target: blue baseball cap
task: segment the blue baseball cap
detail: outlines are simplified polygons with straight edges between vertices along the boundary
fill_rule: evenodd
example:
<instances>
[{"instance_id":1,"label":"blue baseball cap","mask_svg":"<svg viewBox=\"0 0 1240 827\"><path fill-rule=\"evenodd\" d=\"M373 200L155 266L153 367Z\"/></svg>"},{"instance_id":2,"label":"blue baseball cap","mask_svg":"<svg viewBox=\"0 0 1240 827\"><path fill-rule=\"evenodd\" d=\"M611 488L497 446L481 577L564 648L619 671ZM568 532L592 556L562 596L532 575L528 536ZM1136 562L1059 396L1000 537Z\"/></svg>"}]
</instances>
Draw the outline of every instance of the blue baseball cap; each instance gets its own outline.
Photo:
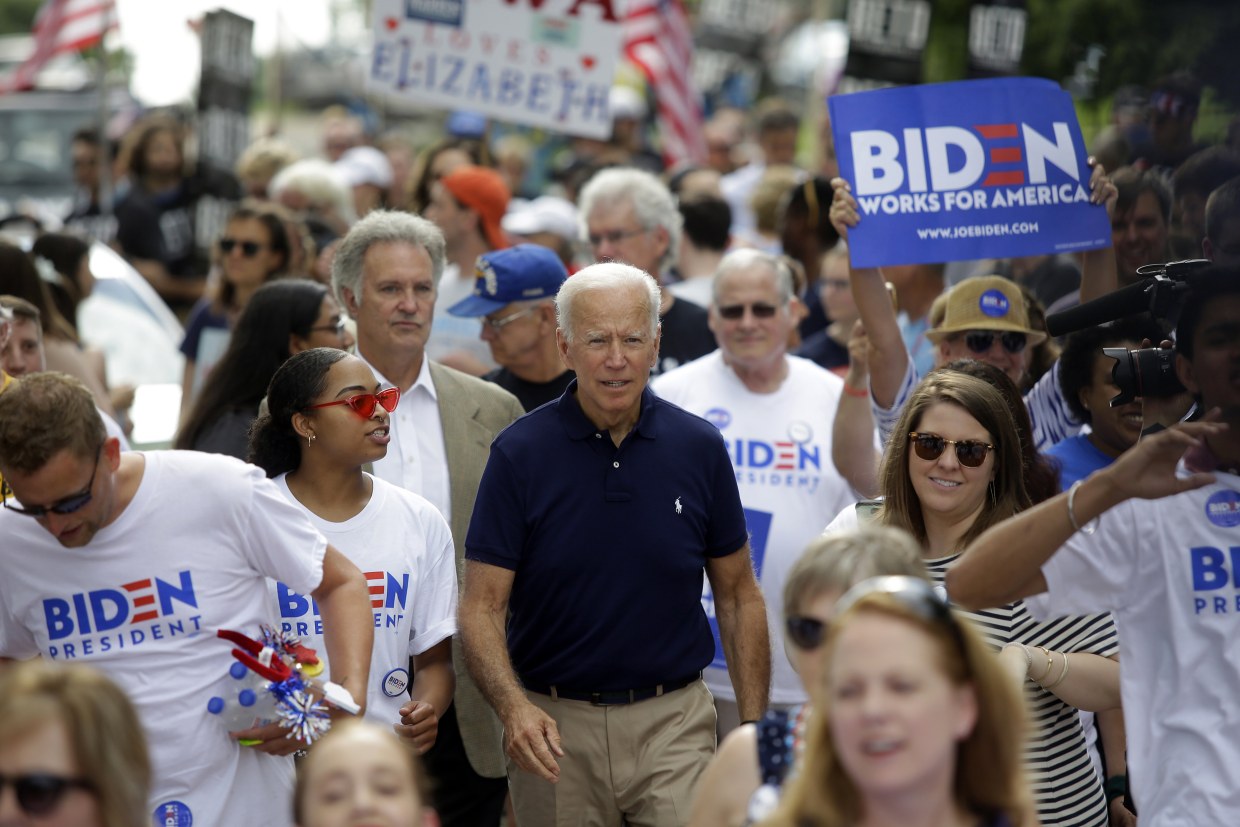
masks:
<instances>
[{"instance_id":1,"label":"blue baseball cap","mask_svg":"<svg viewBox=\"0 0 1240 827\"><path fill-rule=\"evenodd\" d=\"M476 280L474 293L447 309L450 314L463 317L480 317L493 313L514 302L553 298L569 274L558 256L548 248L528 243L489 252L478 257L475 270Z\"/></svg>"}]
</instances>

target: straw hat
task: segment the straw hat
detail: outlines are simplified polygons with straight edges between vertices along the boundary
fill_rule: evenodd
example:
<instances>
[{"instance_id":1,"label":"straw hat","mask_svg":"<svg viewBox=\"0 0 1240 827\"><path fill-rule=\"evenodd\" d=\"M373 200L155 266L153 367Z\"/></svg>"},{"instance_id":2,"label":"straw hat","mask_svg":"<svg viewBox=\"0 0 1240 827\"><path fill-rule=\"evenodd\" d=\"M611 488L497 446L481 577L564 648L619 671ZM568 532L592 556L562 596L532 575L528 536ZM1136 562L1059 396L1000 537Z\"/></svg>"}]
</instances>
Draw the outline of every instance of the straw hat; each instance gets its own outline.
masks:
<instances>
[{"instance_id":1,"label":"straw hat","mask_svg":"<svg viewBox=\"0 0 1240 827\"><path fill-rule=\"evenodd\" d=\"M947 307L942 323L937 327L926 331L926 338L936 344L957 333L973 330L991 330L1020 332L1026 334L1028 345L1033 347L1047 339L1047 333L1031 328L1025 302L1018 285L1000 276L983 276L968 279L956 285L947 294Z\"/></svg>"}]
</instances>

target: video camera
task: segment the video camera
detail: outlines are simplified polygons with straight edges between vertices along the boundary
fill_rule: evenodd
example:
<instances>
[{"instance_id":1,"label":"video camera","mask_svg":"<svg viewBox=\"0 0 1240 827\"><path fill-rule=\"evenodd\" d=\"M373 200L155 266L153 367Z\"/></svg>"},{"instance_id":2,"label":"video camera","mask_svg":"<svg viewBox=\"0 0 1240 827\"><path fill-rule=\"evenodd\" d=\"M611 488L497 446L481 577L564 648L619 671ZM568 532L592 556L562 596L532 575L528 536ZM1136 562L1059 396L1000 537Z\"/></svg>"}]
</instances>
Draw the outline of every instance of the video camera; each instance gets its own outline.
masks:
<instances>
[{"instance_id":1,"label":"video camera","mask_svg":"<svg viewBox=\"0 0 1240 827\"><path fill-rule=\"evenodd\" d=\"M1056 337L1146 311L1156 319L1174 324L1192 287L1194 273L1212 263L1203 259L1144 265L1137 272L1144 280L1071 309L1047 317L1047 332ZM1103 354L1117 360L1111 375L1121 393L1109 402L1112 407L1127 403L1137 396L1163 398L1185 392L1174 370L1174 351L1157 347L1134 350L1123 348L1104 348Z\"/></svg>"}]
</instances>

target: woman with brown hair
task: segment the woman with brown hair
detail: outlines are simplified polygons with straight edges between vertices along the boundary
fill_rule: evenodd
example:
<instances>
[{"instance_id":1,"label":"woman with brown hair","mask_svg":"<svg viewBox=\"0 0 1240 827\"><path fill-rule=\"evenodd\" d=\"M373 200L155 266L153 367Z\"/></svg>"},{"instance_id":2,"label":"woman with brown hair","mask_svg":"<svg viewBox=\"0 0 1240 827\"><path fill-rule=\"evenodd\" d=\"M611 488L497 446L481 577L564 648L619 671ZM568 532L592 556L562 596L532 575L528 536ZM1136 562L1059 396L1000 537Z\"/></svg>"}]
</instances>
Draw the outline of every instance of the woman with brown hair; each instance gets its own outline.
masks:
<instances>
[{"instance_id":1,"label":"woman with brown hair","mask_svg":"<svg viewBox=\"0 0 1240 827\"><path fill-rule=\"evenodd\" d=\"M779 810L763 827L841 827L898 823L958 827L1028 827L1037 823L1023 777L1019 751L1025 718L1020 698L976 632L943 602L928 583L916 577L894 576L866 580L849 590L837 603L837 614L827 630L823 679L814 702L820 711L812 726L801 773L793 781Z\"/></svg>"},{"instance_id":2,"label":"woman with brown hair","mask_svg":"<svg viewBox=\"0 0 1240 827\"><path fill-rule=\"evenodd\" d=\"M140 827L150 823L147 804L151 770L142 726L127 696L111 681L91 668L40 660L12 664L0 671L0 824L32 823L78 827Z\"/></svg>"}]
</instances>

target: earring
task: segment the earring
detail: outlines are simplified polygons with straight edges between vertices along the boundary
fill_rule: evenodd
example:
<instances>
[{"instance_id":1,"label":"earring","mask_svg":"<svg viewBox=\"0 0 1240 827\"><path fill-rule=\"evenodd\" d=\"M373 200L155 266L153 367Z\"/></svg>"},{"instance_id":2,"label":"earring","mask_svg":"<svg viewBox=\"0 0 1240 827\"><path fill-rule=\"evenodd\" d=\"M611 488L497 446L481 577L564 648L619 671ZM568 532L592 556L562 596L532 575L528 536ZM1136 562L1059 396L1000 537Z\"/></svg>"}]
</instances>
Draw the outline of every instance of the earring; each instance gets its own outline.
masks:
<instances>
[{"instance_id":1,"label":"earring","mask_svg":"<svg viewBox=\"0 0 1240 827\"><path fill-rule=\"evenodd\" d=\"M997 505L997 500L994 482L995 481L991 480L988 485L989 494L992 506Z\"/></svg>"},{"instance_id":2,"label":"earring","mask_svg":"<svg viewBox=\"0 0 1240 827\"><path fill-rule=\"evenodd\" d=\"M316 440L317 436L313 434L309 434L307 437L307 444L308 448L311 447L312 441Z\"/></svg>"}]
</instances>

